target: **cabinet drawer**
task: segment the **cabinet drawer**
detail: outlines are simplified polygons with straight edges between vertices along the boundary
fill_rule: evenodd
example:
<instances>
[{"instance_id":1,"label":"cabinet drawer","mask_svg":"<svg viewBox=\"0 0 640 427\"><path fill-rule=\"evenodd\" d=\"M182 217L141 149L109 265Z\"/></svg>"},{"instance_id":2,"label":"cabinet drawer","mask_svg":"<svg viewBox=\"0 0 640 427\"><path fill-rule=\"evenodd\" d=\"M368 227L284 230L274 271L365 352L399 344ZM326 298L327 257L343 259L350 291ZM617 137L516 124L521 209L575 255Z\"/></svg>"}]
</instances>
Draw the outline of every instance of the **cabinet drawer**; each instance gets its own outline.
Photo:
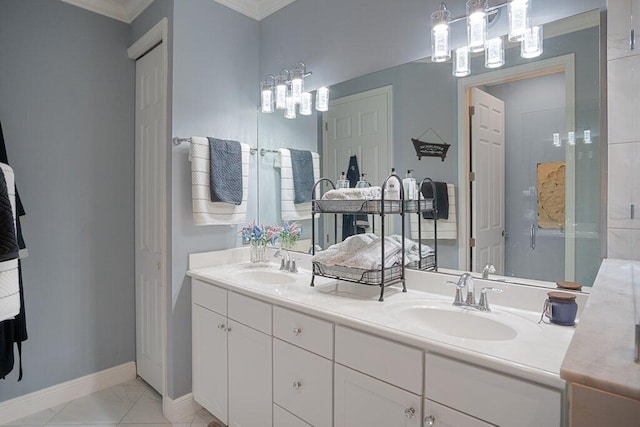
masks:
<instances>
[{"instance_id":1,"label":"cabinet drawer","mask_svg":"<svg viewBox=\"0 0 640 427\"><path fill-rule=\"evenodd\" d=\"M492 425L437 403L426 399L424 401L424 412L425 426L428 426L431 421L433 426L452 427L491 427Z\"/></svg>"},{"instance_id":2,"label":"cabinet drawer","mask_svg":"<svg viewBox=\"0 0 640 427\"><path fill-rule=\"evenodd\" d=\"M301 347L329 359L333 359L333 324L329 322L311 317L307 315L279 307L274 307L273 316L273 334L274 336L290 343Z\"/></svg>"},{"instance_id":3,"label":"cabinet drawer","mask_svg":"<svg viewBox=\"0 0 640 427\"><path fill-rule=\"evenodd\" d=\"M416 394L422 394L422 363L423 351L381 338L336 325L335 332L335 358L336 362L395 385Z\"/></svg>"},{"instance_id":4,"label":"cabinet drawer","mask_svg":"<svg viewBox=\"0 0 640 427\"><path fill-rule=\"evenodd\" d=\"M227 292L226 290L210 284L201 281L196 279L192 279L192 303L197 304L224 316L227 316Z\"/></svg>"},{"instance_id":5,"label":"cabinet drawer","mask_svg":"<svg viewBox=\"0 0 640 427\"><path fill-rule=\"evenodd\" d=\"M273 373L274 383L273 387L274 401L276 403L315 427L332 426L333 370L332 362L319 356L294 346L278 339L273 339Z\"/></svg>"},{"instance_id":6,"label":"cabinet drawer","mask_svg":"<svg viewBox=\"0 0 640 427\"><path fill-rule=\"evenodd\" d=\"M273 415L274 419L273 426L276 427L313 427L299 418L275 404L273 406Z\"/></svg>"},{"instance_id":7,"label":"cabinet drawer","mask_svg":"<svg viewBox=\"0 0 640 427\"><path fill-rule=\"evenodd\" d=\"M335 364L335 427L418 427L422 426L421 410L422 398L406 391L345 367Z\"/></svg>"},{"instance_id":8,"label":"cabinet drawer","mask_svg":"<svg viewBox=\"0 0 640 427\"><path fill-rule=\"evenodd\" d=\"M425 356L425 397L437 402L493 424L527 426L559 426L561 422L562 393L558 390L551 389L478 367L427 352Z\"/></svg>"},{"instance_id":9,"label":"cabinet drawer","mask_svg":"<svg viewBox=\"0 0 640 427\"><path fill-rule=\"evenodd\" d=\"M228 292L228 317L250 327L269 335L271 335L272 330L271 321L271 305L267 303L232 292Z\"/></svg>"}]
</instances>

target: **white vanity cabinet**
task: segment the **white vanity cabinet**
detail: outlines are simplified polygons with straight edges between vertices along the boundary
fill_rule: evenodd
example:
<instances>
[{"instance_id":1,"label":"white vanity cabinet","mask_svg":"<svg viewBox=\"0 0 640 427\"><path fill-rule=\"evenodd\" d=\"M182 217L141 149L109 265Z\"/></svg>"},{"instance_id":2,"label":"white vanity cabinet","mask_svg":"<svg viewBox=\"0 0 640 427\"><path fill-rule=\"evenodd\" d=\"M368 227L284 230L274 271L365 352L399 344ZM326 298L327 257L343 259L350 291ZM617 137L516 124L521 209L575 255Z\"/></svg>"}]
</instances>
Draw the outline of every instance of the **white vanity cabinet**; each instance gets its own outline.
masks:
<instances>
[{"instance_id":1,"label":"white vanity cabinet","mask_svg":"<svg viewBox=\"0 0 640 427\"><path fill-rule=\"evenodd\" d=\"M237 427L263 427L272 425L272 350L271 327L271 305L257 300L204 283L194 279L192 282L193 388L194 399L226 425Z\"/></svg>"},{"instance_id":2,"label":"white vanity cabinet","mask_svg":"<svg viewBox=\"0 0 640 427\"><path fill-rule=\"evenodd\" d=\"M538 384L464 361L394 341L394 331L370 329L366 332L333 323L330 313L324 319L253 298L193 279L193 391L195 400L227 425L239 427L346 427L431 426L481 427L490 425L511 426L563 426L563 391Z\"/></svg>"},{"instance_id":3,"label":"white vanity cabinet","mask_svg":"<svg viewBox=\"0 0 640 427\"><path fill-rule=\"evenodd\" d=\"M531 427L538 426L560 426L562 422L562 392L516 378L432 353L425 353L425 398L492 424L503 426ZM432 415L425 411L425 417Z\"/></svg>"},{"instance_id":4,"label":"white vanity cabinet","mask_svg":"<svg viewBox=\"0 0 640 427\"><path fill-rule=\"evenodd\" d=\"M405 426L422 426L422 363L423 351L382 338L341 326L336 326L335 339L335 427Z\"/></svg>"}]
</instances>

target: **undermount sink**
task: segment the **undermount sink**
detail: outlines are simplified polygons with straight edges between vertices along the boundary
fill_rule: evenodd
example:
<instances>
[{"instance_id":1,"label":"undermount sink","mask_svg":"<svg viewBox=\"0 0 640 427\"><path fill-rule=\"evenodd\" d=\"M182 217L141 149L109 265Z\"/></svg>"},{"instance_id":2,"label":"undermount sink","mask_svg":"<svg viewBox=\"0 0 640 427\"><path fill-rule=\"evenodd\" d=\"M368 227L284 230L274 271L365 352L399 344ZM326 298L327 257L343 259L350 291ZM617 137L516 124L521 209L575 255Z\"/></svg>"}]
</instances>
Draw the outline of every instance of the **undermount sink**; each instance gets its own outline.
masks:
<instances>
[{"instance_id":1,"label":"undermount sink","mask_svg":"<svg viewBox=\"0 0 640 427\"><path fill-rule=\"evenodd\" d=\"M395 313L399 319L409 322L411 325L438 333L460 338L479 340L502 341L514 339L517 335L517 331L511 327L499 321L490 318L491 313L479 313L469 309L453 308L443 308L432 306L415 306Z\"/></svg>"},{"instance_id":2,"label":"undermount sink","mask_svg":"<svg viewBox=\"0 0 640 427\"><path fill-rule=\"evenodd\" d=\"M247 282L272 285L287 285L296 282L296 278L289 274L282 272L270 270L266 270L254 269L256 270L242 271L234 275L235 279L241 282Z\"/></svg>"}]
</instances>

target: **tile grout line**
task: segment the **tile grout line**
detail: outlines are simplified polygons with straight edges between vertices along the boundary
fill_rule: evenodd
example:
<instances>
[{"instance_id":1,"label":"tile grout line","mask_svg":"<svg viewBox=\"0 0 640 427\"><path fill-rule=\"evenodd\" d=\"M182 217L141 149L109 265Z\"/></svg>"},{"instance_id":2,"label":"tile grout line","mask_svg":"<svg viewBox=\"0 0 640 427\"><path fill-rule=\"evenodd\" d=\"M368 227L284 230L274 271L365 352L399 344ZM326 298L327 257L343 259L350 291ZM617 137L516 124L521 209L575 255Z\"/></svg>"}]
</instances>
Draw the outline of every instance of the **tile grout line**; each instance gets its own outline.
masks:
<instances>
[{"instance_id":1,"label":"tile grout line","mask_svg":"<svg viewBox=\"0 0 640 427\"><path fill-rule=\"evenodd\" d=\"M150 389L149 385L145 383L145 390L138 397L133 403L131 406L122 417L115 425L120 426L128 414L132 409L138 402L146 392Z\"/></svg>"}]
</instances>

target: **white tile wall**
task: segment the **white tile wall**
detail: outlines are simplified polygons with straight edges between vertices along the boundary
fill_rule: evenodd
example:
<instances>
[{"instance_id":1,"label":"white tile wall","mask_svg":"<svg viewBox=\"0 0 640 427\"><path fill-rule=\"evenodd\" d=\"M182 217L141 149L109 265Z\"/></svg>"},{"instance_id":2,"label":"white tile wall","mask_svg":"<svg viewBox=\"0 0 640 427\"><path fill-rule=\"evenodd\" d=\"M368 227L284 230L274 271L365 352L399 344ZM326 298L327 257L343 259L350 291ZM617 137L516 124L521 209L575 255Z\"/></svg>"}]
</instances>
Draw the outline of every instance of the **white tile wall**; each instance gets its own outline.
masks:
<instances>
[{"instance_id":1,"label":"white tile wall","mask_svg":"<svg viewBox=\"0 0 640 427\"><path fill-rule=\"evenodd\" d=\"M607 78L608 100L608 232L608 258L640 259L640 29L640 0L607 0L607 57L608 74ZM635 28L636 38L636 47L633 51L629 48L631 28ZM631 219L631 204L635 205L635 219ZM631 16L636 17L632 23Z\"/></svg>"}]
</instances>

